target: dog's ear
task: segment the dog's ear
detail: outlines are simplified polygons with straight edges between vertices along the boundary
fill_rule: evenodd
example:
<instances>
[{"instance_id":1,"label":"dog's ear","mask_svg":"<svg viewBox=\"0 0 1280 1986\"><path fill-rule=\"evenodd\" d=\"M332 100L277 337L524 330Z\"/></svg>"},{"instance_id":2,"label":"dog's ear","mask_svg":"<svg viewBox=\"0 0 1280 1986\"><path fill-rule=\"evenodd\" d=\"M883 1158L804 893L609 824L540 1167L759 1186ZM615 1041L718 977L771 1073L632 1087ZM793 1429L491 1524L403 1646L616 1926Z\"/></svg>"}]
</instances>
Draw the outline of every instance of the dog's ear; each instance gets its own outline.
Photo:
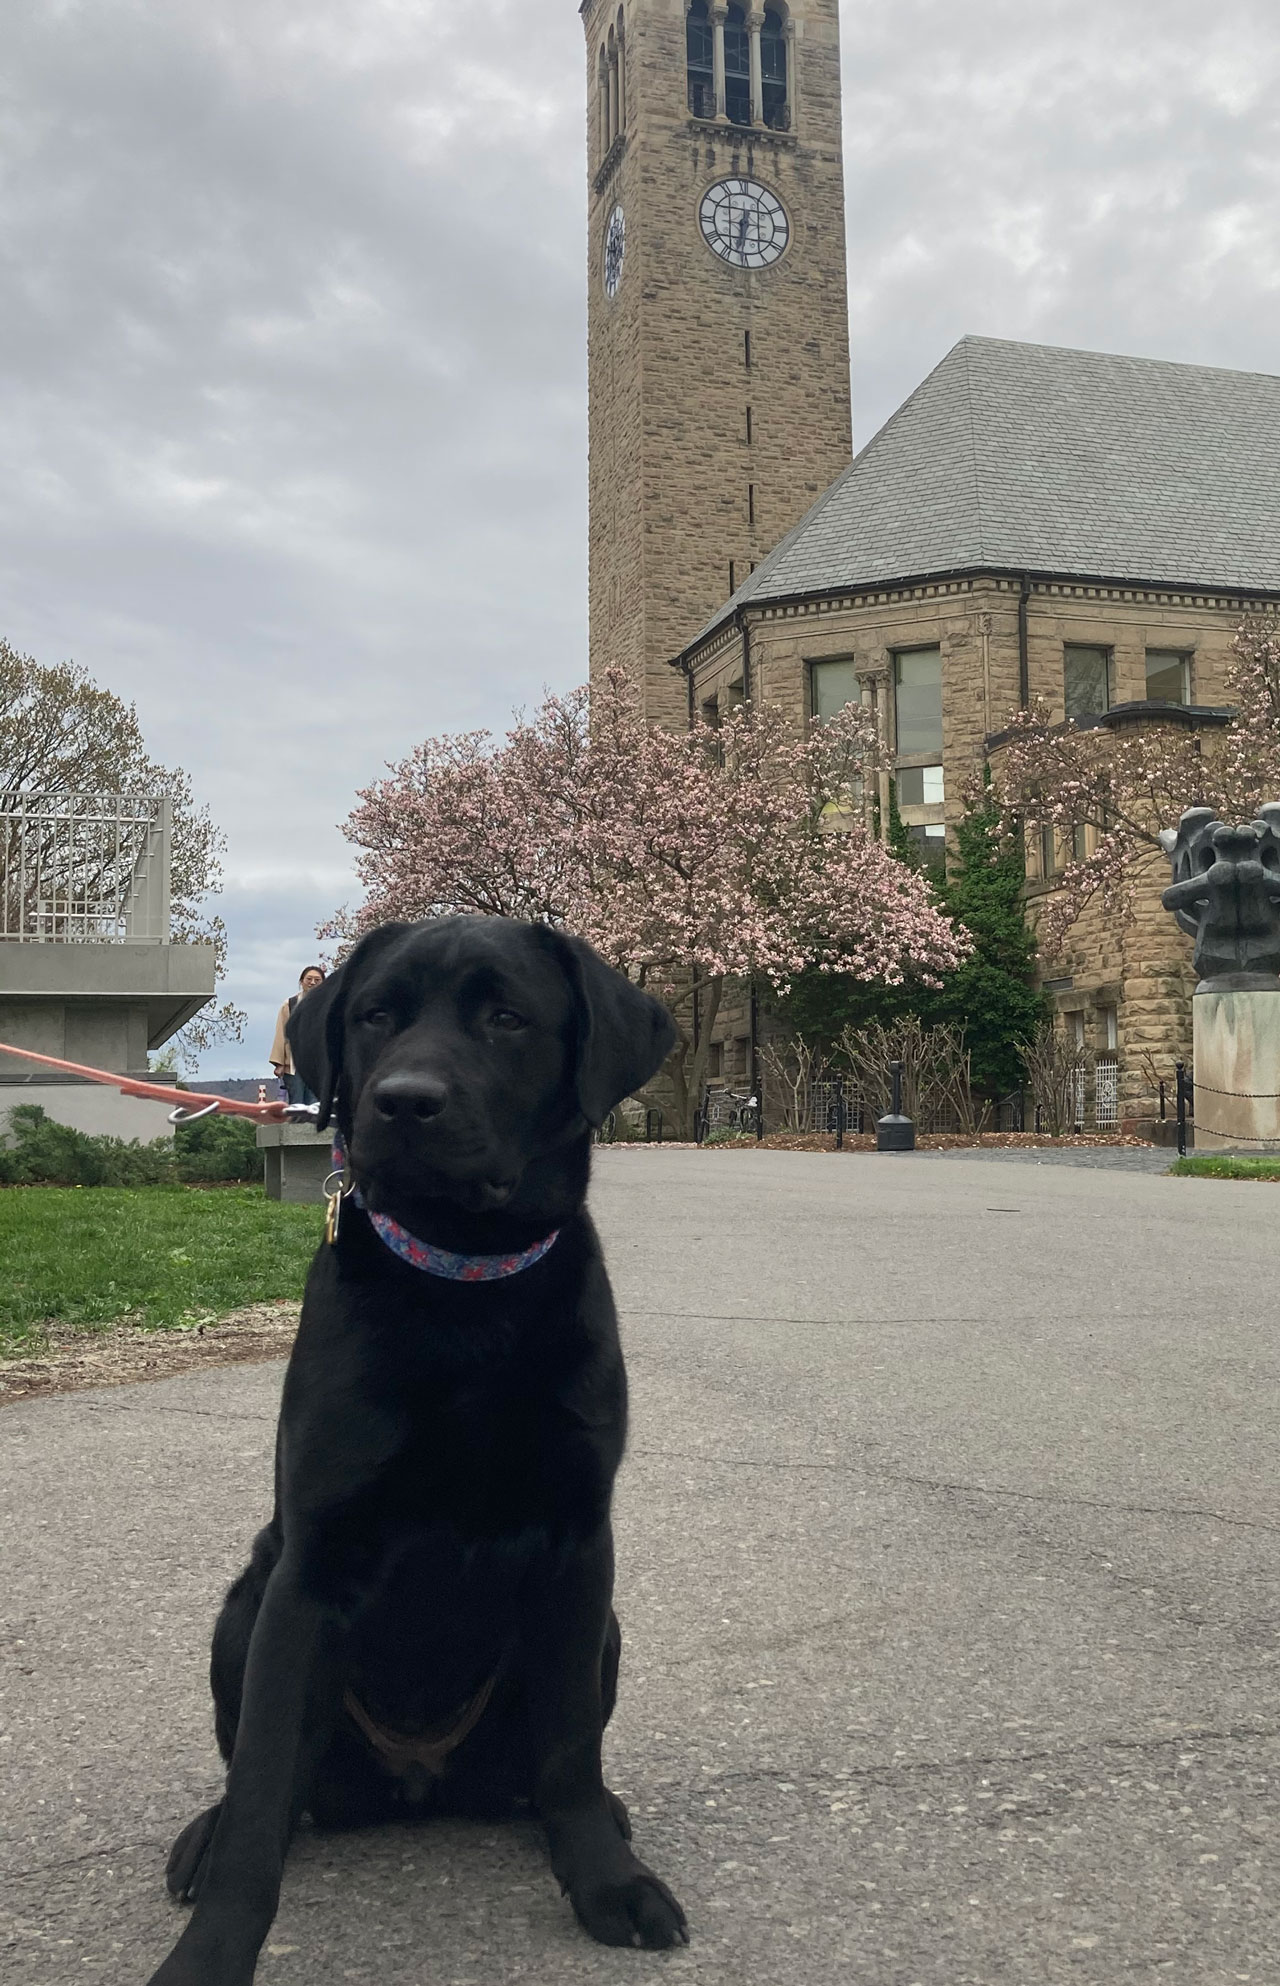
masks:
<instances>
[{"instance_id":1,"label":"dog's ear","mask_svg":"<svg viewBox=\"0 0 1280 1986\"><path fill-rule=\"evenodd\" d=\"M353 985L362 967L411 927L406 922L388 922L363 936L342 964L329 975L321 985L299 999L287 1021L285 1031L296 1071L319 1100L318 1130L325 1129L332 1117L342 1071L346 1005Z\"/></svg>"},{"instance_id":2,"label":"dog's ear","mask_svg":"<svg viewBox=\"0 0 1280 1986\"><path fill-rule=\"evenodd\" d=\"M669 1010L605 962L586 942L562 932L551 933L575 997L577 1009L577 1096L582 1115L597 1128L616 1104L639 1089L661 1068L679 1038Z\"/></svg>"}]
</instances>

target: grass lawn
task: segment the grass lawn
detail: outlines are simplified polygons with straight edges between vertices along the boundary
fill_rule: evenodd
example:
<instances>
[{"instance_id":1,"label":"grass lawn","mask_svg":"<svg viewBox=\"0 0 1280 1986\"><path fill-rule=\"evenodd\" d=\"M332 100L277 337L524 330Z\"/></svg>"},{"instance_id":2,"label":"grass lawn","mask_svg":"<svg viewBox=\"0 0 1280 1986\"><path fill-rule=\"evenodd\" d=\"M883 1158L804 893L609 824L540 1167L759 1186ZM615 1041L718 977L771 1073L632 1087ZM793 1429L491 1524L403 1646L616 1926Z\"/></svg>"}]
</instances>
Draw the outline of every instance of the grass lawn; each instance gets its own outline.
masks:
<instances>
[{"instance_id":1,"label":"grass lawn","mask_svg":"<svg viewBox=\"0 0 1280 1986\"><path fill-rule=\"evenodd\" d=\"M19 1356L37 1349L45 1324L93 1329L126 1317L142 1326L168 1328L207 1321L248 1304L300 1297L307 1267L322 1234L323 1208L269 1202L259 1187L206 1190L178 1187L120 1189L31 1187L0 1190L0 1357Z\"/></svg>"},{"instance_id":2,"label":"grass lawn","mask_svg":"<svg viewBox=\"0 0 1280 1986\"><path fill-rule=\"evenodd\" d=\"M1280 1156L1250 1158L1208 1153L1180 1158L1170 1169L1170 1175L1252 1180L1280 1180Z\"/></svg>"}]
</instances>

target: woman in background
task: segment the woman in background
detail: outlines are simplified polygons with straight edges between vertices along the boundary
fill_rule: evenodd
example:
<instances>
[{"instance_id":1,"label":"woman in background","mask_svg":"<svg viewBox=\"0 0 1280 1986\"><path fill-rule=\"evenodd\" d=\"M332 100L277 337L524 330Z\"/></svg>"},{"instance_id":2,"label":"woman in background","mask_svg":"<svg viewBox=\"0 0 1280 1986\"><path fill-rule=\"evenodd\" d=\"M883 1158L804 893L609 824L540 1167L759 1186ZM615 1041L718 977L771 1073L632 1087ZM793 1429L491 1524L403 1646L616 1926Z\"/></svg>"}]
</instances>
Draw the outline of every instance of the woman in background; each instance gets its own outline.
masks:
<instances>
[{"instance_id":1,"label":"woman in background","mask_svg":"<svg viewBox=\"0 0 1280 1986\"><path fill-rule=\"evenodd\" d=\"M275 1072L284 1085L290 1104L314 1104L319 1100L295 1071L285 1033L286 1022L301 998L324 982L325 974L321 966L309 966L300 976L298 993L288 998L281 1006L277 1019L270 1059Z\"/></svg>"}]
</instances>

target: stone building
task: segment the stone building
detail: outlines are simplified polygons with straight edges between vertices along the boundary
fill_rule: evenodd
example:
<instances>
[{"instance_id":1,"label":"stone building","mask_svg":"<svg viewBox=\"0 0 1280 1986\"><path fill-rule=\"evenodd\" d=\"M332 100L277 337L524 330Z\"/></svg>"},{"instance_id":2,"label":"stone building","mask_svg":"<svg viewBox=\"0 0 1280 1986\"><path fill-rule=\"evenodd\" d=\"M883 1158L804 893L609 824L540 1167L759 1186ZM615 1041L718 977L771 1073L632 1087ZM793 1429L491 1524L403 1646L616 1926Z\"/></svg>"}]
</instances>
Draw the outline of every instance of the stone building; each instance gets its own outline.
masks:
<instances>
[{"instance_id":1,"label":"stone building","mask_svg":"<svg viewBox=\"0 0 1280 1986\"><path fill-rule=\"evenodd\" d=\"M805 721L857 697L875 707L891 759L902 818L925 859L941 863L968 784L1019 707L1043 698L1058 718L1099 725L1176 724L1211 732L1226 720L1224 668L1240 616L1280 597L1280 378L972 337L957 344L803 520L675 658L692 702L708 715L747 694L770 699ZM1043 964L1070 1037L1103 1058L1106 1116L1148 1116L1156 1080L1190 1055L1190 946L1158 904L1165 866L1153 858L1133 923L1116 932L1082 918L1063 957ZM1028 851L1028 900L1031 917L1070 853L1050 836Z\"/></svg>"},{"instance_id":2,"label":"stone building","mask_svg":"<svg viewBox=\"0 0 1280 1986\"><path fill-rule=\"evenodd\" d=\"M668 661L814 503L850 460L851 434L837 0L780 0L759 10L694 0L583 0L589 82L589 254L590 646L592 675L611 664L626 668L644 687L647 711L658 722L684 722L683 688Z\"/></svg>"},{"instance_id":3,"label":"stone building","mask_svg":"<svg viewBox=\"0 0 1280 1986\"><path fill-rule=\"evenodd\" d=\"M875 706L892 759L898 807L925 860L941 863L967 781L1017 709L1036 696L1077 721L1221 725L1224 659L1242 611L1280 596L1280 379L971 337L960 341L852 463L837 0L728 4L723 0L582 0L589 87L590 654L592 674L620 665L639 683L652 720L675 725L753 694L787 706L799 722L858 697ZM1154 1075L1189 1051L1189 948L1155 901L1156 865L1135 923L1124 937L1081 923L1048 982L1071 1035L1103 1056L1108 1114L1142 1115ZM754 1002L724 1012L717 1068L727 1078L756 1079ZM1030 850L1028 908L1033 917L1066 853L1052 846Z\"/></svg>"}]
</instances>

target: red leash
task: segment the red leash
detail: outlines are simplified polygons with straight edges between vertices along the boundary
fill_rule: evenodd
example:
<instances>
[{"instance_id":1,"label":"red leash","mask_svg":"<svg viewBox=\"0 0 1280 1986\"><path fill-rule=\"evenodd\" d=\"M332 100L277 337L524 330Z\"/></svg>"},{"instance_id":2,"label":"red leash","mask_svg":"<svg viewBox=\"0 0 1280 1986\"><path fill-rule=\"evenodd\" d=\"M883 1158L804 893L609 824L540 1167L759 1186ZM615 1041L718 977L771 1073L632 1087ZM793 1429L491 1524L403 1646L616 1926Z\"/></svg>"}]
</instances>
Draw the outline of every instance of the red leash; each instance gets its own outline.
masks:
<instances>
[{"instance_id":1,"label":"red leash","mask_svg":"<svg viewBox=\"0 0 1280 1986\"><path fill-rule=\"evenodd\" d=\"M117 1088L123 1095L153 1100L176 1106L182 1117L174 1115L174 1121L214 1113L246 1117L259 1122L286 1122L290 1116L303 1121L315 1114L310 1106L293 1106L282 1101L250 1103L154 1083L137 1081L85 1065L1 1043L0 1051Z\"/></svg>"}]
</instances>

